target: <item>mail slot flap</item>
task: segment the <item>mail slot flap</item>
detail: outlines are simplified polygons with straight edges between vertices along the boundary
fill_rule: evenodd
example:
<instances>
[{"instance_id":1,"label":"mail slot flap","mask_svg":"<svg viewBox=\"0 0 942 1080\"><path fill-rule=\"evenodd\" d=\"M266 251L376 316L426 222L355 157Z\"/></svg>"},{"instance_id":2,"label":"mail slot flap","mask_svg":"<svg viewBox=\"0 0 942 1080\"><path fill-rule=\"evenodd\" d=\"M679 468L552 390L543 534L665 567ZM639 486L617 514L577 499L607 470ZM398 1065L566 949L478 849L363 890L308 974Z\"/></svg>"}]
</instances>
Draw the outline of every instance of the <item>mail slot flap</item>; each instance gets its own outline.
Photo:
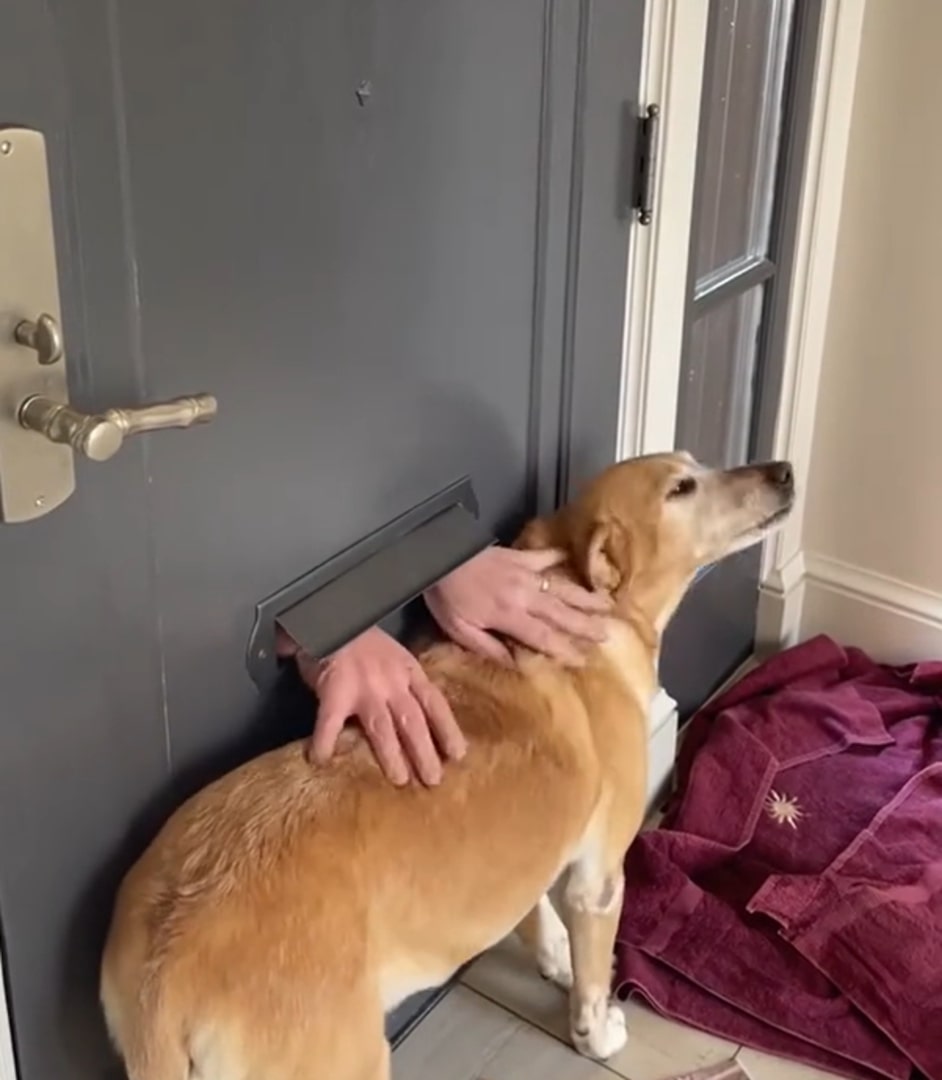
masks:
<instances>
[{"instance_id":1,"label":"mail slot flap","mask_svg":"<svg viewBox=\"0 0 942 1080\"><path fill-rule=\"evenodd\" d=\"M277 672L274 644L277 623L310 655L325 656L411 601L436 582L494 541L478 519L478 503L470 478L463 478L306 574L259 604L248 647L247 666L254 683L264 687Z\"/></svg>"}]
</instances>

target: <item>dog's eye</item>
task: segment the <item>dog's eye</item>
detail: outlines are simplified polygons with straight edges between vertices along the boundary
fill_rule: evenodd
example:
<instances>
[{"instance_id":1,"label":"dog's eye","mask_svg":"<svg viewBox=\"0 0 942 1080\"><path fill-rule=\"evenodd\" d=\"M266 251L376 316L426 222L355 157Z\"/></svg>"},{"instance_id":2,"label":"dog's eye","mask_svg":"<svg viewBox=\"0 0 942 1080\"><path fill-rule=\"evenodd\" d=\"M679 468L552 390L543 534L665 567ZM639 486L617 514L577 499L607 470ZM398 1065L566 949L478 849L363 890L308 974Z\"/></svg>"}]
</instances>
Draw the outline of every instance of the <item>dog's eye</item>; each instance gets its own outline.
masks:
<instances>
[{"instance_id":1,"label":"dog's eye","mask_svg":"<svg viewBox=\"0 0 942 1080\"><path fill-rule=\"evenodd\" d=\"M688 476L678 480L668 493L668 499L681 498L693 494L696 490L697 486L697 482L695 478Z\"/></svg>"}]
</instances>

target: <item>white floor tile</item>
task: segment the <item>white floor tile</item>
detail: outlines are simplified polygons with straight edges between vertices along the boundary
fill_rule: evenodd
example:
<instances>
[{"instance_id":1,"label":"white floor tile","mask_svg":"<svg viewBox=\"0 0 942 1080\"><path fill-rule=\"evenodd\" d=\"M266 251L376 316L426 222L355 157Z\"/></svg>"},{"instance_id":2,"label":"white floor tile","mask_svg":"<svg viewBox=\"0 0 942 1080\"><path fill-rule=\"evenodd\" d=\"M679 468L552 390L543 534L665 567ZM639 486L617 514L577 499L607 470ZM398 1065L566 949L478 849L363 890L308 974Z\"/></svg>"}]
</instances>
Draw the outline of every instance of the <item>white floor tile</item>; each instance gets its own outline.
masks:
<instances>
[{"instance_id":1,"label":"white floor tile","mask_svg":"<svg viewBox=\"0 0 942 1080\"><path fill-rule=\"evenodd\" d=\"M609 1069L630 1080L664 1080L680 1073L734 1058L738 1045L663 1018L634 999L625 1005L628 1019L629 1041L626 1049L605 1063ZM515 938L510 938L478 960L465 975L464 982L486 997L568 1044L568 1012L566 995L556 987L540 978L526 952Z\"/></svg>"},{"instance_id":2,"label":"white floor tile","mask_svg":"<svg viewBox=\"0 0 942 1080\"><path fill-rule=\"evenodd\" d=\"M468 989L459 987L450 993L408 1037L393 1055L393 1080L555 1080L614 1080L612 1074L599 1065L580 1056L560 1042Z\"/></svg>"}]
</instances>

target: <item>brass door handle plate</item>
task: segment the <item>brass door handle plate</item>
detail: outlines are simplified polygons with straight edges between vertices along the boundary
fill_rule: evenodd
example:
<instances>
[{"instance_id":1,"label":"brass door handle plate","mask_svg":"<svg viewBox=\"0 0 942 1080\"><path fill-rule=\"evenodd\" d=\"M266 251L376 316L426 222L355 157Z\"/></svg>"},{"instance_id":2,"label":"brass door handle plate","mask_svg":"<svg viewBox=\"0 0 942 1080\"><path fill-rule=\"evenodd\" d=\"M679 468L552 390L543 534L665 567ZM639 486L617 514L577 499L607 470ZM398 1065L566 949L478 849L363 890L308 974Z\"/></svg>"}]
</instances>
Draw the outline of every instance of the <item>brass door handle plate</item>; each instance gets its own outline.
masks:
<instances>
[{"instance_id":1,"label":"brass door handle plate","mask_svg":"<svg viewBox=\"0 0 942 1080\"><path fill-rule=\"evenodd\" d=\"M39 130L0 126L0 523L28 522L49 513L68 499L75 488L74 454L69 447L37 438L20 425L17 412L22 401L39 393L57 401L68 401L68 358L62 342L57 263L45 139Z\"/></svg>"},{"instance_id":2,"label":"brass door handle plate","mask_svg":"<svg viewBox=\"0 0 942 1080\"><path fill-rule=\"evenodd\" d=\"M69 404L68 359L61 330L57 264L45 140L41 132L25 128L0 126L0 523L23 523L39 518L64 503L75 489L74 454L102 462L115 455L129 435L167 428L183 428L209 421L217 414L216 398L202 394L135 408L110 408L99 414L86 414Z\"/></svg>"},{"instance_id":3,"label":"brass door handle plate","mask_svg":"<svg viewBox=\"0 0 942 1080\"><path fill-rule=\"evenodd\" d=\"M37 394L23 402L19 410L19 423L24 427L43 436L51 442L67 445L90 460L98 462L106 461L117 453L128 435L172 428L185 428L212 420L218 411L216 399L207 393L136 408L114 408L97 415L84 413L70 406Z\"/></svg>"}]
</instances>

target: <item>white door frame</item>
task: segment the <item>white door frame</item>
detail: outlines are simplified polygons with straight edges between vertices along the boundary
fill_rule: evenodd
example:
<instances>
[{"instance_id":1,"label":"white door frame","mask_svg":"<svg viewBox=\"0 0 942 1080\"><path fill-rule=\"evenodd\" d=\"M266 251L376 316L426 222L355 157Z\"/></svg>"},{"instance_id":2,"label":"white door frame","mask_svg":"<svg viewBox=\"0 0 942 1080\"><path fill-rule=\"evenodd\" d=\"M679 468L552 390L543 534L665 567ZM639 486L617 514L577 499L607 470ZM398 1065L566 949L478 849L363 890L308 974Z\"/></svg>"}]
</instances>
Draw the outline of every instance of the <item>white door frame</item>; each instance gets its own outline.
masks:
<instances>
[{"instance_id":1,"label":"white door frame","mask_svg":"<svg viewBox=\"0 0 942 1080\"><path fill-rule=\"evenodd\" d=\"M3 964L2 948L0 948L0 1080L17 1080L17 1074L15 1066L10 1014L5 991L5 974Z\"/></svg>"},{"instance_id":2,"label":"white door frame","mask_svg":"<svg viewBox=\"0 0 942 1080\"><path fill-rule=\"evenodd\" d=\"M674 445L697 144L709 0L648 0L641 101L661 106L661 129L652 226L638 228L628 269L619 458L667 449ZM774 455L794 462L798 479L798 502L786 528L767 545L763 556L756 642L761 651L792 643L797 639L803 588L802 526L815 411L836 246L865 0L824 0L814 78L812 108L790 293L780 405L774 440Z\"/></svg>"},{"instance_id":3,"label":"white door frame","mask_svg":"<svg viewBox=\"0 0 942 1080\"><path fill-rule=\"evenodd\" d=\"M620 459L673 448L678 393L687 278L700 107L709 0L647 0L641 98L642 103L660 105L660 127L654 195L654 216L650 226L636 228L628 269L621 411L618 450Z\"/></svg>"},{"instance_id":4,"label":"white door frame","mask_svg":"<svg viewBox=\"0 0 942 1080\"><path fill-rule=\"evenodd\" d=\"M617 457L621 459L673 447L683 325L676 312L683 311L696 163L696 147L709 0L647 0L640 94L640 103L660 105L659 160L654 192L655 213L650 227L636 227L629 254ZM678 705L661 686L649 709L649 801L662 791L673 770L678 727Z\"/></svg>"}]
</instances>

